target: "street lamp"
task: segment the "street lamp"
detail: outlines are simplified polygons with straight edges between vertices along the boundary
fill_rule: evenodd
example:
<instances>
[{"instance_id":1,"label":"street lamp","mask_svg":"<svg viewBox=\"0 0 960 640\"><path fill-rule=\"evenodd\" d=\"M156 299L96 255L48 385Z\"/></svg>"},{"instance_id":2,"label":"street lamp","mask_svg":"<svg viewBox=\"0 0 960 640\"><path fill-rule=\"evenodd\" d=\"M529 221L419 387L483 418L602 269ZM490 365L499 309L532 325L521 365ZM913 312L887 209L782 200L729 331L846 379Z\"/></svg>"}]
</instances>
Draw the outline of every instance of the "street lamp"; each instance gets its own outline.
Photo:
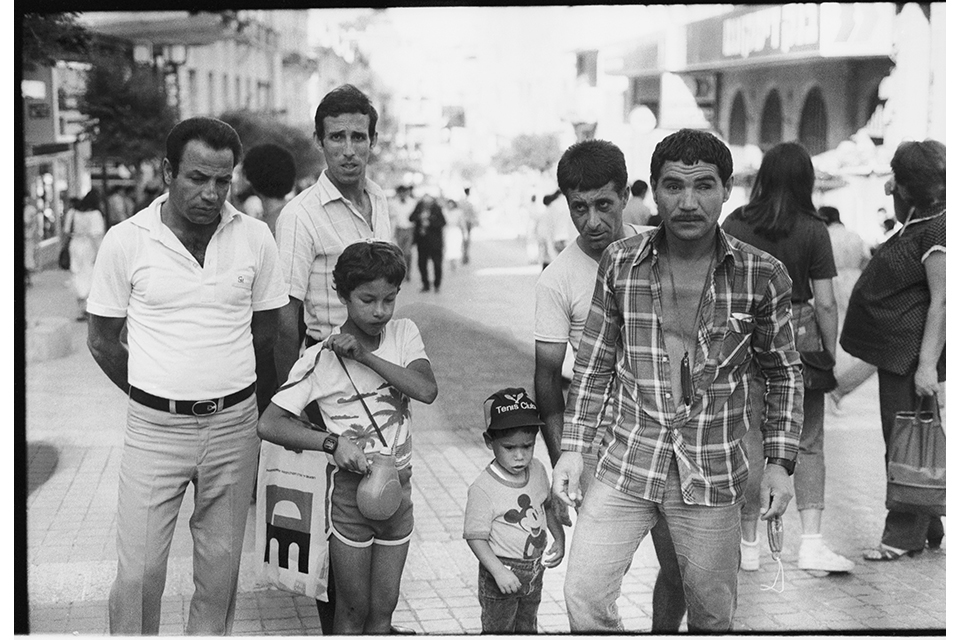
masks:
<instances>
[{"instance_id":1,"label":"street lamp","mask_svg":"<svg viewBox=\"0 0 960 640\"><path fill-rule=\"evenodd\" d=\"M135 42L133 49L133 58L136 63L153 65L155 71L163 73L168 103L175 111L177 120L181 118L180 107L180 90L179 69L187 60L187 44L172 44L160 45L145 41Z\"/></svg>"}]
</instances>

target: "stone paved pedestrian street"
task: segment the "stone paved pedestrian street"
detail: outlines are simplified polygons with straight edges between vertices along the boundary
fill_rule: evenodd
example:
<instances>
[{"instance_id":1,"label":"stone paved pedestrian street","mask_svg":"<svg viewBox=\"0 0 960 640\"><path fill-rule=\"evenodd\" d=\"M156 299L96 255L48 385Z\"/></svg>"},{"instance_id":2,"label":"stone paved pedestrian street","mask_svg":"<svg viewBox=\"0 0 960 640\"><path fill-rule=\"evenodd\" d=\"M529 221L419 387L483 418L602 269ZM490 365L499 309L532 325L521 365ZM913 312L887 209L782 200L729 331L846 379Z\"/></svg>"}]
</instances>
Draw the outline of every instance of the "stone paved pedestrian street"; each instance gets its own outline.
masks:
<instances>
[{"instance_id":1,"label":"stone paved pedestrian street","mask_svg":"<svg viewBox=\"0 0 960 640\"><path fill-rule=\"evenodd\" d=\"M421 330L438 379L441 394L433 406L414 404L414 497L416 524L394 622L424 634L478 634L477 563L461 536L467 487L491 456L482 443L482 400L497 388L522 385L532 392L534 287L540 266L528 264L521 241L486 239L474 243L472 263L445 274L442 291L421 293L416 274L401 290L397 314L413 318ZM26 373L28 520L28 587L30 632L44 634L107 634L107 598L115 570L116 502L126 400L96 366L85 345L86 325L74 321L75 309L65 272L54 270L37 274L25 300L30 350ZM828 411L826 426L827 481L823 533L831 548L857 563L850 574L825 575L798 570L796 562L800 538L799 518L792 504L784 519L783 591L767 590L777 574L777 564L764 548L760 571L740 574L736 633L881 633L942 634L947 627L946 549L891 563L866 563L861 558L862 550L878 543L885 515L883 453L874 377L847 399L840 415ZM308 598L257 587L252 504L245 544L234 633L238 635L298 635L320 633L315 604ZM188 520L193 502L187 494L171 549L160 634L183 635L192 591L191 548ZM627 631L650 631L651 593L658 565L649 538L642 543L624 583L619 603ZM539 621L542 633L559 634L569 630L562 597L566 563L547 571ZM541 441L537 456L548 460Z\"/></svg>"}]
</instances>

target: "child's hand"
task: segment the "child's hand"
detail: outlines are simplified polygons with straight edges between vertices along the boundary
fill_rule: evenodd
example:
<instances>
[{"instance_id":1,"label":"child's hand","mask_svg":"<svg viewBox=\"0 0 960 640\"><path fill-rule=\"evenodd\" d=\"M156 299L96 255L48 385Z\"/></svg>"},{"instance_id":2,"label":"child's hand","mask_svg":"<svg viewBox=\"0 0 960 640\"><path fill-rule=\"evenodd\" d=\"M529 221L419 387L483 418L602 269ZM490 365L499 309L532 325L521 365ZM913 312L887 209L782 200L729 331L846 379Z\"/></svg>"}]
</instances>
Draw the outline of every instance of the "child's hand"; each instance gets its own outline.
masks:
<instances>
[{"instance_id":1,"label":"child's hand","mask_svg":"<svg viewBox=\"0 0 960 640\"><path fill-rule=\"evenodd\" d=\"M503 570L494 576L498 586L502 593L505 595L516 593L521 587L521 583L518 577L514 574L510 568L504 565Z\"/></svg>"},{"instance_id":2,"label":"child's hand","mask_svg":"<svg viewBox=\"0 0 960 640\"><path fill-rule=\"evenodd\" d=\"M365 357L369 352L359 341L356 337L350 334L340 333L329 336L325 346L330 349L335 353L343 357L347 357L359 362L362 362Z\"/></svg>"},{"instance_id":3,"label":"child's hand","mask_svg":"<svg viewBox=\"0 0 960 640\"><path fill-rule=\"evenodd\" d=\"M367 473L368 463L365 453L358 446L346 437L340 437L337 448L334 454L334 460L339 469L363 475Z\"/></svg>"},{"instance_id":4,"label":"child's hand","mask_svg":"<svg viewBox=\"0 0 960 640\"><path fill-rule=\"evenodd\" d=\"M542 562L545 567L552 568L559 566L563 559L565 554L565 541L561 539L562 540L555 540L544 556Z\"/></svg>"}]
</instances>

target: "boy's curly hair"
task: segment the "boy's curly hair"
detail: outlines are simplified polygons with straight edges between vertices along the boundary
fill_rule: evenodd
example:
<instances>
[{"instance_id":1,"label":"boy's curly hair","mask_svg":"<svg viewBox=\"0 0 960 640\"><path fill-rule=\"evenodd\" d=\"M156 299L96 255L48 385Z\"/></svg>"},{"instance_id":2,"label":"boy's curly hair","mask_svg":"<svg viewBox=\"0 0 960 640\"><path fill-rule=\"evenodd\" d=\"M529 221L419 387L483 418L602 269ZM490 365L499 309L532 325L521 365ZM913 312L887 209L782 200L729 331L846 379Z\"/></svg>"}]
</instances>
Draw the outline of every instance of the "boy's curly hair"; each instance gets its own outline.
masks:
<instances>
[{"instance_id":1,"label":"boy's curly hair","mask_svg":"<svg viewBox=\"0 0 960 640\"><path fill-rule=\"evenodd\" d=\"M354 289L363 284L383 278L392 285L399 287L406 276L406 267L403 254L399 247L389 242L371 239L357 242L346 247L337 262L333 272L334 287L338 294L344 298L348 298Z\"/></svg>"}]
</instances>

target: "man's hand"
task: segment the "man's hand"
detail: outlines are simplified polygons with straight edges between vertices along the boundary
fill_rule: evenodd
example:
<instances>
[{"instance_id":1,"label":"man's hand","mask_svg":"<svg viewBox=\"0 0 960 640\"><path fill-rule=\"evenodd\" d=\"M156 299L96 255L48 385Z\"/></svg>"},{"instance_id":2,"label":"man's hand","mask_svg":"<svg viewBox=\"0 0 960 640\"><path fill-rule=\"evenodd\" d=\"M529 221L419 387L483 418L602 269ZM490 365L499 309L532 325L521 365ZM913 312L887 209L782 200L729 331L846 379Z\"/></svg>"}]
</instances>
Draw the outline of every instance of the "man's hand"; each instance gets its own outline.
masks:
<instances>
[{"instance_id":1,"label":"man's hand","mask_svg":"<svg viewBox=\"0 0 960 640\"><path fill-rule=\"evenodd\" d=\"M569 527L572 526L572 521L569 512L569 507L559 500L551 500L551 508L561 525L565 527Z\"/></svg>"},{"instance_id":2,"label":"man's hand","mask_svg":"<svg viewBox=\"0 0 960 640\"><path fill-rule=\"evenodd\" d=\"M506 595L516 593L522 585L518 577L514 574L510 568L504 565L503 570L496 573L494 577L501 592Z\"/></svg>"},{"instance_id":3,"label":"man's hand","mask_svg":"<svg viewBox=\"0 0 960 640\"><path fill-rule=\"evenodd\" d=\"M565 554L565 540L559 540L555 539L550 547L545 554L542 561L545 567L552 568L559 566L563 559Z\"/></svg>"},{"instance_id":4,"label":"man's hand","mask_svg":"<svg viewBox=\"0 0 960 640\"><path fill-rule=\"evenodd\" d=\"M761 482L760 490L761 510L761 520L769 520L778 516L782 516L793 497L793 490L792 483L786 469L780 465L772 464L767 464L764 470Z\"/></svg>"},{"instance_id":5,"label":"man's hand","mask_svg":"<svg viewBox=\"0 0 960 640\"><path fill-rule=\"evenodd\" d=\"M580 477L583 469L582 455L578 452L568 452L562 454L554 467L552 489L554 495L566 506L579 507L582 500L582 495L579 484Z\"/></svg>"},{"instance_id":6,"label":"man's hand","mask_svg":"<svg viewBox=\"0 0 960 640\"><path fill-rule=\"evenodd\" d=\"M921 396L933 396L938 392L939 386L937 370L935 365L926 367L922 366L918 366L914 378L916 393Z\"/></svg>"},{"instance_id":7,"label":"man's hand","mask_svg":"<svg viewBox=\"0 0 960 640\"><path fill-rule=\"evenodd\" d=\"M368 468L368 462L365 454L358 446L346 437L341 436L338 440L338 445L333 457L338 468L351 472L365 475Z\"/></svg>"},{"instance_id":8,"label":"man's hand","mask_svg":"<svg viewBox=\"0 0 960 640\"><path fill-rule=\"evenodd\" d=\"M350 334L340 333L329 336L324 348L328 348L338 355L350 358L358 362L363 363L365 358L370 353L359 341L356 337Z\"/></svg>"}]
</instances>

